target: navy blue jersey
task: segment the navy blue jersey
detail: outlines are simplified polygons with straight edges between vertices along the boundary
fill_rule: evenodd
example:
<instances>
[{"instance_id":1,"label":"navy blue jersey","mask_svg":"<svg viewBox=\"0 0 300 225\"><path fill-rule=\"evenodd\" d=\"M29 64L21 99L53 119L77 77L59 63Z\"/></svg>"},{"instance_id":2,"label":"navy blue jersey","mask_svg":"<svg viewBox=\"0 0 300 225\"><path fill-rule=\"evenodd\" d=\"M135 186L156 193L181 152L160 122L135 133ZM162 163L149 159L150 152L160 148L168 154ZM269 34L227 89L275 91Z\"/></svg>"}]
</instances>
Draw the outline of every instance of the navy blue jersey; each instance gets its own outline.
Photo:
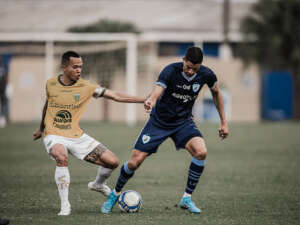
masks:
<instances>
[{"instance_id":1,"label":"navy blue jersey","mask_svg":"<svg viewBox=\"0 0 300 225\"><path fill-rule=\"evenodd\" d=\"M192 109L195 101L202 87L207 84L209 88L213 87L217 80L216 76L212 70L205 66L201 65L200 70L191 77L186 76L183 72L183 62L174 63L167 66L163 69L158 78L156 84L160 85L165 88L165 89L162 95L158 100L154 108L151 113L151 116L157 120L161 125L166 126L175 126L179 125L183 123L188 119L192 117Z\"/></svg>"}]
</instances>

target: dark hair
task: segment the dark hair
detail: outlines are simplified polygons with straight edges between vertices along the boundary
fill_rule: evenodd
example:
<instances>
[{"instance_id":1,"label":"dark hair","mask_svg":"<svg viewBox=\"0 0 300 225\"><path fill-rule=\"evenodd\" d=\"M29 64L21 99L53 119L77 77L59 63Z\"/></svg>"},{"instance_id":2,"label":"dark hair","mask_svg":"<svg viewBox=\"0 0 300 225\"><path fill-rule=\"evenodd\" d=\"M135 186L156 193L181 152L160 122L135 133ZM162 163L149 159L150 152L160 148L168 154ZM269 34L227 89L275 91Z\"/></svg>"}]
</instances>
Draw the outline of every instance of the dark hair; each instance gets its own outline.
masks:
<instances>
[{"instance_id":1,"label":"dark hair","mask_svg":"<svg viewBox=\"0 0 300 225\"><path fill-rule=\"evenodd\" d=\"M80 58L81 56L77 53L74 51L68 51L66 52L62 55L61 62L62 65L68 65L69 61L70 61L70 57Z\"/></svg>"},{"instance_id":2,"label":"dark hair","mask_svg":"<svg viewBox=\"0 0 300 225\"><path fill-rule=\"evenodd\" d=\"M199 64L199 63L201 64L203 60L203 55L202 50L198 47L189 47L186 51L185 55L185 59L188 61L192 62L194 64Z\"/></svg>"}]
</instances>

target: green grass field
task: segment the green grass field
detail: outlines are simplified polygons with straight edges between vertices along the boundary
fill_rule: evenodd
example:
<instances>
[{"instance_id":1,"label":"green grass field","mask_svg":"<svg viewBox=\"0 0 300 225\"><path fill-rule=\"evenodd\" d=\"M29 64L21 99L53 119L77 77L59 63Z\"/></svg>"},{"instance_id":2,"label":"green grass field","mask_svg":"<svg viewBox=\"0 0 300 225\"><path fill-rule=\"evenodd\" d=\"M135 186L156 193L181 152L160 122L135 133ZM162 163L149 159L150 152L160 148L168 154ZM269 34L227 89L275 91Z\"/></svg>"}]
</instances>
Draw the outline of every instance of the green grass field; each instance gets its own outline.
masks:
<instances>
[{"instance_id":1,"label":"green grass field","mask_svg":"<svg viewBox=\"0 0 300 225\"><path fill-rule=\"evenodd\" d=\"M135 189L143 196L143 206L140 212L135 214L122 213L116 206L111 215L101 215L100 208L105 199L100 194L87 190L87 183L95 178L96 172L96 166L78 160L70 156L69 165L71 177L70 192L70 201L72 205L72 215L67 217L58 217L59 205L59 199L54 179L55 162L49 159L41 141L32 142L32 134L39 124L13 124L4 129L0 129L0 216L11 219L11 224L30 225L74 225L79 224L90 225L103 224L108 225L121 224L142 225L146 224L157 225L182 224L191 225L195 224L208 225L229 225L233 224L246 225L296 225L300 223L300 123L292 122L282 122L278 123L244 124L230 124L230 137L225 141L220 141L217 137L217 124L199 124L199 128L205 136L208 149L208 156L206 169L193 196L194 201L201 207L202 213L198 215L192 215L177 206L183 193L187 177L187 171L191 158L185 150L176 151L170 139L162 145L157 153L148 158L124 189ZM133 127L127 127L122 124L111 124L94 122L81 124L85 131L109 147L119 157L121 164L125 162L131 153L131 148L143 124ZM119 167L107 183L111 186L115 183L119 172Z\"/></svg>"}]
</instances>

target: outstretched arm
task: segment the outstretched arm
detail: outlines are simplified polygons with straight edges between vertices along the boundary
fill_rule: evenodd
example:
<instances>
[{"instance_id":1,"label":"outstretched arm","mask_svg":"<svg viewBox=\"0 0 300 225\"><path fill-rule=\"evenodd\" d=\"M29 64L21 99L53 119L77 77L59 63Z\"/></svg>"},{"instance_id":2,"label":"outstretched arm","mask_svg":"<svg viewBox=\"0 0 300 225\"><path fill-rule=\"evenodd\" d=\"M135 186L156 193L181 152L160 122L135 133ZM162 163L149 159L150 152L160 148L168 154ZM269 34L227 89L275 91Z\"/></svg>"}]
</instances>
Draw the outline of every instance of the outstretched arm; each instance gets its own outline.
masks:
<instances>
[{"instance_id":1,"label":"outstretched arm","mask_svg":"<svg viewBox=\"0 0 300 225\"><path fill-rule=\"evenodd\" d=\"M44 131L45 125L44 126L44 121L45 117L48 104L48 101L46 101L44 107L43 106L42 119L40 124L40 128L33 134L33 139L36 140L40 138L40 136L41 138Z\"/></svg>"},{"instance_id":2,"label":"outstretched arm","mask_svg":"<svg viewBox=\"0 0 300 225\"><path fill-rule=\"evenodd\" d=\"M219 130L219 135L222 140L226 138L228 135L228 131L227 122L225 116L224 108L224 104L221 92L217 84L212 88L211 87L211 92L213 97L214 103L215 104L218 111L221 123Z\"/></svg>"},{"instance_id":3,"label":"outstretched arm","mask_svg":"<svg viewBox=\"0 0 300 225\"><path fill-rule=\"evenodd\" d=\"M155 105L157 101L160 97L164 91L164 88L163 87L159 85L155 85L154 89L153 90L150 94L149 96L144 103L144 107L146 112L149 113L150 113L152 109Z\"/></svg>"},{"instance_id":4,"label":"outstretched arm","mask_svg":"<svg viewBox=\"0 0 300 225\"><path fill-rule=\"evenodd\" d=\"M109 99L113 100L117 102L130 103L143 103L146 99L145 97L141 97L133 96L123 93L107 89L106 89L104 93L103 92L103 97Z\"/></svg>"}]
</instances>

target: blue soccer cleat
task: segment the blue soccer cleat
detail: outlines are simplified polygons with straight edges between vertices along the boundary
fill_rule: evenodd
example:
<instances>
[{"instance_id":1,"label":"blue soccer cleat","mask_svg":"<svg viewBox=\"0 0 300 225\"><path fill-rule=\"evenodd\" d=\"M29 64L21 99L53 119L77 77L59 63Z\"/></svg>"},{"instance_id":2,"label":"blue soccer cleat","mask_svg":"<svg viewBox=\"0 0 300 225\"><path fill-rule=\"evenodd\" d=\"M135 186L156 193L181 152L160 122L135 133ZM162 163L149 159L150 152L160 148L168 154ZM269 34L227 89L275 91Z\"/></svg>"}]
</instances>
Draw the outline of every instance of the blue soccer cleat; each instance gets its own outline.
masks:
<instances>
[{"instance_id":1,"label":"blue soccer cleat","mask_svg":"<svg viewBox=\"0 0 300 225\"><path fill-rule=\"evenodd\" d=\"M187 209L192 213L199 213L202 211L197 207L196 207L195 203L192 201L190 196L186 196L188 197L182 197L181 201L180 202L180 207L183 209Z\"/></svg>"},{"instance_id":2,"label":"blue soccer cleat","mask_svg":"<svg viewBox=\"0 0 300 225\"><path fill-rule=\"evenodd\" d=\"M109 194L108 198L106 202L105 201L101 208L102 213L107 214L111 212L119 197L119 195L115 195L114 191L112 191L110 195Z\"/></svg>"}]
</instances>

